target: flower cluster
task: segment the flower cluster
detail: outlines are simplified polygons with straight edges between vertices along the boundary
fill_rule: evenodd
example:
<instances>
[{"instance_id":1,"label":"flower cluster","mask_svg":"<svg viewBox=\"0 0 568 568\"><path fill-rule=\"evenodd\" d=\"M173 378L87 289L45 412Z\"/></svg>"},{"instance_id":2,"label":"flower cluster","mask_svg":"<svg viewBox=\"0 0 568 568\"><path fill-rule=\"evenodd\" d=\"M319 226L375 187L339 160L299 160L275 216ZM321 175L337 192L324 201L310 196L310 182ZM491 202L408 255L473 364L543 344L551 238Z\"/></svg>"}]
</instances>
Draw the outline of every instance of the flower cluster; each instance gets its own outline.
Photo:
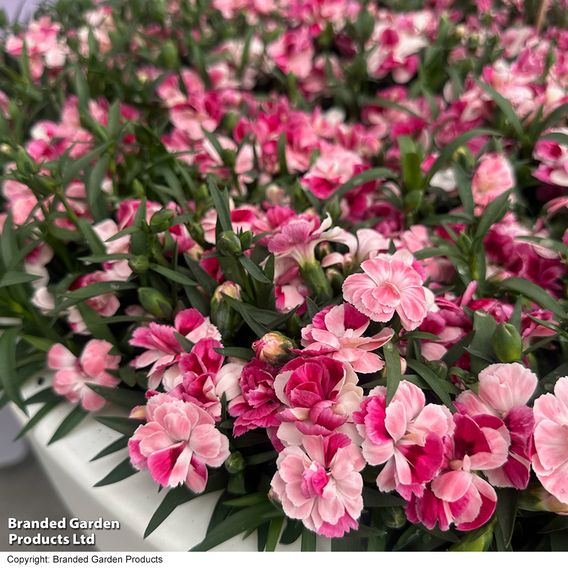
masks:
<instances>
[{"instance_id":1,"label":"flower cluster","mask_svg":"<svg viewBox=\"0 0 568 568\"><path fill-rule=\"evenodd\" d=\"M1 35L0 95L1 193L0 232L0 300L3 394L22 408L43 403L32 426L63 399L75 406L60 432L70 431L87 412L117 413L103 421L126 435L104 452L127 450L129 458L111 478L140 471L178 498L224 489L201 550L218 543L212 536L259 528L259 546L270 547L285 520L282 542L303 536L307 548L311 531L353 547L411 549L422 532L432 547L553 548L559 543L539 528L568 510L568 378L566 372L568 253L568 37L565 1L543 2L537 12L519 2L479 2L472 6L450 0L375 4L358 0L215 0L209 3L172 0L106 2L101 0L70 14L67 1L43 8L26 26L14 26ZM49 390L29 397L21 383L46 367L53 371ZM499 498L516 496L509 535L494 523Z\"/></svg>"}]
</instances>

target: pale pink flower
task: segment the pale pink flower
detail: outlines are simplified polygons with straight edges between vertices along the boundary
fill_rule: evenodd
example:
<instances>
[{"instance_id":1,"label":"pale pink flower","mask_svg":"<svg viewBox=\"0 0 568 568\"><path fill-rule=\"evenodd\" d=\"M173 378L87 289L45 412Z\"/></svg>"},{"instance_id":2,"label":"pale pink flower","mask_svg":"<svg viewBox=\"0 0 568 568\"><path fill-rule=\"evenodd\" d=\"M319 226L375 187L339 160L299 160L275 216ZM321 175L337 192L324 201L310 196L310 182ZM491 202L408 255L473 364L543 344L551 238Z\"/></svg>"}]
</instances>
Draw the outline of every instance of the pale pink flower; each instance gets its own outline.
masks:
<instances>
[{"instance_id":1,"label":"pale pink flower","mask_svg":"<svg viewBox=\"0 0 568 568\"><path fill-rule=\"evenodd\" d=\"M486 472L503 465L507 458L509 442L506 429L499 418L487 415L472 418L466 415L456 414L454 418L455 428L453 436L446 437L445 465L441 473L427 485L422 496L412 495L406 509L407 518L414 523L421 523L429 529L433 529L437 523L441 531L448 530L452 522L459 531L474 530L487 522L495 511L497 499L496 492L490 484L475 473L476 470Z\"/></svg>"},{"instance_id":2,"label":"pale pink flower","mask_svg":"<svg viewBox=\"0 0 568 568\"><path fill-rule=\"evenodd\" d=\"M125 235L113 240L108 241L119 232L118 224L111 219L107 219L96 224L92 227L105 247L107 254L128 254L130 249L130 235ZM110 274L113 280L125 281L131 276L132 272L127 259L105 262L103 266L109 275Z\"/></svg>"},{"instance_id":3,"label":"pale pink flower","mask_svg":"<svg viewBox=\"0 0 568 568\"><path fill-rule=\"evenodd\" d=\"M368 228L357 229L356 235L344 230L343 242L348 248L348 252L344 254L337 252L328 253L321 261L322 267L327 267L336 264L348 265L353 264L359 264L365 260L377 256L380 252L384 252L388 251L389 245L389 240L376 230Z\"/></svg>"},{"instance_id":4,"label":"pale pink flower","mask_svg":"<svg viewBox=\"0 0 568 568\"><path fill-rule=\"evenodd\" d=\"M367 316L373 321L386 322L390 321L396 313L400 317L403 327L408 330L414 329L420 325L428 313L428 300L422 277L412 265L412 256L399 253L392 255L380 255L361 264L364 273L349 275L343 285L343 293L344 299L355 306L359 311Z\"/></svg>"},{"instance_id":5,"label":"pale pink flower","mask_svg":"<svg viewBox=\"0 0 568 568\"><path fill-rule=\"evenodd\" d=\"M302 344L305 348L302 353L309 354L327 355L339 361L350 363L354 371L360 373L372 373L381 370L384 366L384 362L378 354L372 352L383 346L392 338L394 331L388 327L373 336L363 337L371 321L350 305L345 303L338 306L329 306L314 316L312 323L302 329Z\"/></svg>"},{"instance_id":6,"label":"pale pink flower","mask_svg":"<svg viewBox=\"0 0 568 568\"><path fill-rule=\"evenodd\" d=\"M308 27L303 27L293 30L288 30L274 42L269 45L267 49L267 53L281 71L287 74L292 72L299 79L304 79L308 77L312 68L312 61L314 53L314 49Z\"/></svg>"},{"instance_id":7,"label":"pale pink flower","mask_svg":"<svg viewBox=\"0 0 568 568\"><path fill-rule=\"evenodd\" d=\"M303 176L302 181L303 185L309 189L315 196L321 199L327 199L338 189L340 185L348 181L360 170L364 163L357 153L347 150L340 146L330 146L332 147L322 149L322 154L317 159L306 175Z\"/></svg>"},{"instance_id":8,"label":"pale pink flower","mask_svg":"<svg viewBox=\"0 0 568 568\"><path fill-rule=\"evenodd\" d=\"M503 420L508 430L511 441L507 462L503 466L486 472L486 476L492 485L499 487L514 487L521 490L527 487L530 476L530 465L532 453L532 436L534 428L533 410L526 405L536 388L538 381L536 375L519 363L489 365L479 373L478 395L469 390L460 394L456 401L456 406L463 412L471 416L484 415L498 416Z\"/></svg>"},{"instance_id":9,"label":"pale pink flower","mask_svg":"<svg viewBox=\"0 0 568 568\"><path fill-rule=\"evenodd\" d=\"M148 387L154 390L160 383L167 371L166 381L174 387L181 381L181 372L178 365L181 354L184 350L176 337L177 332L193 343L206 338L220 340L221 336L219 331L210 321L208 317L204 317L198 310L191 308L178 313L172 326L154 323L135 329L129 342L132 346L144 348L146 351L134 359L131 364L136 368L142 368L150 366Z\"/></svg>"},{"instance_id":10,"label":"pale pink flower","mask_svg":"<svg viewBox=\"0 0 568 568\"><path fill-rule=\"evenodd\" d=\"M292 360L284 366L274 380L274 390L278 398L287 408L279 415L285 422L303 422L306 429L317 433L333 431L350 419L353 412L358 409L363 396L363 389L358 386L358 377L348 363L343 363L326 356L308 357L299 357Z\"/></svg>"},{"instance_id":11,"label":"pale pink flower","mask_svg":"<svg viewBox=\"0 0 568 568\"><path fill-rule=\"evenodd\" d=\"M315 261L315 249L317 245L325 241L338 242L344 242L343 230L338 227L331 227L333 221L329 215L322 222L316 215L302 214L291 218L281 227L279 232L270 237L268 243L268 250L274 254L277 259L292 258L300 265Z\"/></svg>"},{"instance_id":12,"label":"pale pink flower","mask_svg":"<svg viewBox=\"0 0 568 568\"><path fill-rule=\"evenodd\" d=\"M99 314L105 317L110 317L116 313L120 306L120 302L114 293L108 292L85 300L85 303ZM81 276L73 282L69 289L75 290L101 282L113 282L112 274L102 271L96 271Z\"/></svg>"},{"instance_id":13,"label":"pale pink flower","mask_svg":"<svg viewBox=\"0 0 568 568\"><path fill-rule=\"evenodd\" d=\"M412 494L422 496L425 484L433 479L442 467L444 455L444 438L452 433L453 427L452 415L446 407L434 404L425 404L424 394L418 387L407 381L401 381L390 403L386 405L386 387L375 387L363 402L360 411L354 413L354 420L363 439L362 448L365 459L371 466L386 464L377 478L378 489L386 492L395 490L408 501Z\"/></svg>"},{"instance_id":14,"label":"pale pink flower","mask_svg":"<svg viewBox=\"0 0 568 568\"><path fill-rule=\"evenodd\" d=\"M148 469L154 481L165 487L175 487L184 483L195 493L201 493L207 485L208 473L207 466L220 467L230 454L228 439L216 429L214 419L204 410L192 402L187 402L174 398L167 394L159 394L150 398L146 406L146 424L139 426L130 439L128 445L132 464L138 469Z\"/></svg>"},{"instance_id":15,"label":"pale pink flower","mask_svg":"<svg viewBox=\"0 0 568 568\"><path fill-rule=\"evenodd\" d=\"M362 490L364 481L358 472L362 470L365 464L359 449L346 435L337 433L328 436L303 436L302 446L291 445L285 448L279 455L277 462L278 471L274 476L271 483L272 490L281 503L285 513L289 518L300 519L307 528L319 534L332 538L340 537L351 530L358 529L358 519L363 508Z\"/></svg>"},{"instance_id":16,"label":"pale pink flower","mask_svg":"<svg viewBox=\"0 0 568 568\"><path fill-rule=\"evenodd\" d=\"M119 380L106 371L118 369L120 357L109 354L113 346L108 341L92 339L86 344L80 357L76 357L62 344L54 344L49 351L47 359L48 367L57 371L54 376L53 383L53 388L56 393L65 397L72 403L80 403L83 408L88 411L98 411L105 405L106 401L103 397L93 391L87 384L91 383L106 387L114 387L119 384Z\"/></svg>"},{"instance_id":17,"label":"pale pink flower","mask_svg":"<svg viewBox=\"0 0 568 568\"><path fill-rule=\"evenodd\" d=\"M508 159L501 154L493 153L483 155L479 163L472 179L472 191L475 204L482 206L486 206L497 197L515 186L515 178L512 166Z\"/></svg>"},{"instance_id":18,"label":"pale pink flower","mask_svg":"<svg viewBox=\"0 0 568 568\"><path fill-rule=\"evenodd\" d=\"M564 504L568 504L568 377L562 377L555 383L554 394L544 394L535 401L534 406L535 429L534 434L535 454L533 458L533 468L538 478L546 490Z\"/></svg>"}]
</instances>

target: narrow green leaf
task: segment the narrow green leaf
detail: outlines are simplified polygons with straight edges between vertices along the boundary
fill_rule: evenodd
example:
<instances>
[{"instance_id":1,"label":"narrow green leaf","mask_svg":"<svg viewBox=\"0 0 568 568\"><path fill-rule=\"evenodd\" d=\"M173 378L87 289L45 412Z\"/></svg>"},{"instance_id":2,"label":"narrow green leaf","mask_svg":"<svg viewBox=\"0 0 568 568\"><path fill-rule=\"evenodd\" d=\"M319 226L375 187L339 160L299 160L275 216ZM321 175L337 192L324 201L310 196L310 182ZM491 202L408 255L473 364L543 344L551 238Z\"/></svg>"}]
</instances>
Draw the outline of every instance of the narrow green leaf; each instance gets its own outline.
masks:
<instances>
[{"instance_id":1,"label":"narrow green leaf","mask_svg":"<svg viewBox=\"0 0 568 568\"><path fill-rule=\"evenodd\" d=\"M252 349L243 347L226 347L222 348L215 348L215 351L227 357L234 357L248 361L254 357L254 352Z\"/></svg>"},{"instance_id":2,"label":"narrow green leaf","mask_svg":"<svg viewBox=\"0 0 568 568\"><path fill-rule=\"evenodd\" d=\"M28 335L23 335L21 336L23 340L30 344L33 347L41 351L46 352L52 347L55 341L50 339Z\"/></svg>"},{"instance_id":3,"label":"narrow green leaf","mask_svg":"<svg viewBox=\"0 0 568 568\"><path fill-rule=\"evenodd\" d=\"M89 176L86 185L87 201L96 222L104 219L107 214L106 201L105 194L102 189L103 180L108 171L110 156L107 153L100 158L92 169ZM100 254L102 251L96 251L92 249L94 254Z\"/></svg>"},{"instance_id":4,"label":"narrow green leaf","mask_svg":"<svg viewBox=\"0 0 568 568\"><path fill-rule=\"evenodd\" d=\"M95 461L118 451L127 447L129 439L129 436L122 436L115 441L110 444L97 453L90 461Z\"/></svg>"},{"instance_id":5,"label":"narrow green leaf","mask_svg":"<svg viewBox=\"0 0 568 568\"><path fill-rule=\"evenodd\" d=\"M503 537L505 547L509 547L512 539L515 526L515 521L517 510L517 502L519 493L516 489L506 488L497 488L497 506L495 515L496 515Z\"/></svg>"},{"instance_id":6,"label":"narrow green leaf","mask_svg":"<svg viewBox=\"0 0 568 568\"><path fill-rule=\"evenodd\" d=\"M121 462L106 476L98 482L94 484L94 487L99 487L108 485L116 483L125 479L139 472L133 467L130 461L130 458L126 458Z\"/></svg>"},{"instance_id":7,"label":"narrow green leaf","mask_svg":"<svg viewBox=\"0 0 568 568\"><path fill-rule=\"evenodd\" d=\"M28 432L34 427L44 418L57 406L62 402L62 399L58 399L47 402L43 405L25 425L20 431L16 437L15 440L19 439Z\"/></svg>"},{"instance_id":8,"label":"narrow green leaf","mask_svg":"<svg viewBox=\"0 0 568 568\"><path fill-rule=\"evenodd\" d=\"M175 271L169 268L164 267L156 264L153 264L149 266L151 270L160 274L166 278L181 285L186 286L192 287L197 286L197 283L183 273L179 271Z\"/></svg>"},{"instance_id":9,"label":"narrow green leaf","mask_svg":"<svg viewBox=\"0 0 568 568\"><path fill-rule=\"evenodd\" d=\"M425 364L413 359L407 359L407 365L413 370L427 383L431 390L435 392L435 393L444 404L453 411L454 407L451 399L441 383L446 382L441 378Z\"/></svg>"},{"instance_id":10,"label":"narrow green leaf","mask_svg":"<svg viewBox=\"0 0 568 568\"><path fill-rule=\"evenodd\" d=\"M352 189L368 182L380 179L396 179L397 175L391 169L380 167L378 168L374 168L363 171L352 178L340 186L330 197L339 199L346 193Z\"/></svg>"},{"instance_id":11,"label":"narrow green leaf","mask_svg":"<svg viewBox=\"0 0 568 568\"><path fill-rule=\"evenodd\" d=\"M30 274L23 272L19 272L11 271L5 273L3 277L0 280L0 288L25 284L35 281L42 277L36 275Z\"/></svg>"},{"instance_id":12,"label":"narrow green leaf","mask_svg":"<svg viewBox=\"0 0 568 568\"><path fill-rule=\"evenodd\" d=\"M219 189L215 180L212 176L208 176L207 180L207 184L217 212L218 220L223 231L232 231L232 226L228 194L225 189L222 193Z\"/></svg>"},{"instance_id":13,"label":"narrow green leaf","mask_svg":"<svg viewBox=\"0 0 568 568\"><path fill-rule=\"evenodd\" d=\"M265 551L271 552L275 551L280 538L284 521L284 517L280 516L271 520L268 529L268 533L265 547Z\"/></svg>"},{"instance_id":14,"label":"narrow green leaf","mask_svg":"<svg viewBox=\"0 0 568 568\"><path fill-rule=\"evenodd\" d=\"M476 80L477 85L483 89L488 94L503 113L509 123L513 128L520 140L524 138L525 130L516 112L510 102L502 95L491 86L479 80Z\"/></svg>"},{"instance_id":15,"label":"narrow green leaf","mask_svg":"<svg viewBox=\"0 0 568 568\"><path fill-rule=\"evenodd\" d=\"M387 383L387 405L389 404L397 390L401 379L401 367L400 354L398 349L391 341L383 347L383 351L385 360Z\"/></svg>"},{"instance_id":16,"label":"narrow green leaf","mask_svg":"<svg viewBox=\"0 0 568 568\"><path fill-rule=\"evenodd\" d=\"M315 552L317 545L317 538L316 533L304 527L302 529L301 552Z\"/></svg>"},{"instance_id":17,"label":"narrow green leaf","mask_svg":"<svg viewBox=\"0 0 568 568\"><path fill-rule=\"evenodd\" d=\"M131 436L138 427L139 426L145 423L145 421L126 417L97 416L95 419L102 424L126 436Z\"/></svg>"},{"instance_id":18,"label":"narrow green leaf","mask_svg":"<svg viewBox=\"0 0 568 568\"><path fill-rule=\"evenodd\" d=\"M13 402L27 415L27 410L21 395L16 369L16 347L17 341L20 331L18 328L10 328L5 330L0 337L0 384L3 386L4 394Z\"/></svg>"},{"instance_id":19,"label":"narrow green leaf","mask_svg":"<svg viewBox=\"0 0 568 568\"><path fill-rule=\"evenodd\" d=\"M560 132L549 132L541 137L541 140L546 140L555 142L561 145L568 146L568 134Z\"/></svg>"},{"instance_id":20,"label":"narrow green leaf","mask_svg":"<svg viewBox=\"0 0 568 568\"><path fill-rule=\"evenodd\" d=\"M102 281L91 284L66 293L66 299L54 308L55 313L58 313L65 309L91 298L109 293L116 293L127 290L135 289L137 285L132 282L114 281Z\"/></svg>"},{"instance_id":21,"label":"narrow green leaf","mask_svg":"<svg viewBox=\"0 0 568 568\"><path fill-rule=\"evenodd\" d=\"M499 196L488 205L483 212L480 218L475 235L477 239L483 239L491 227L501 220L509 208L509 203L510 191L507 191Z\"/></svg>"},{"instance_id":22,"label":"narrow green leaf","mask_svg":"<svg viewBox=\"0 0 568 568\"><path fill-rule=\"evenodd\" d=\"M238 511L226 519L218 525L198 544L191 549L193 551L207 551L237 535L246 531L256 528L267 521L281 516L281 512L270 502L265 502Z\"/></svg>"},{"instance_id":23,"label":"narrow green leaf","mask_svg":"<svg viewBox=\"0 0 568 568\"><path fill-rule=\"evenodd\" d=\"M107 387L91 383L87 383L87 386L106 400L124 408L131 409L136 406L144 404L146 400L144 393L138 390L130 390L118 387L116 388Z\"/></svg>"},{"instance_id":24,"label":"narrow green leaf","mask_svg":"<svg viewBox=\"0 0 568 568\"><path fill-rule=\"evenodd\" d=\"M266 284L272 284L272 281L268 279L262 271L250 258L245 255L239 256L239 261L243 267L251 277L260 282Z\"/></svg>"},{"instance_id":25,"label":"narrow green leaf","mask_svg":"<svg viewBox=\"0 0 568 568\"><path fill-rule=\"evenodd\" d=\"M283 532L280 539L280 543L284 545L288 545L293 543L301 536L302 532L303 525L300 521L288 518L286 520L286 526Z\"/></svg>"},{"instance_id":26,"label":"narrow green leaf","mask_svg":"<svg viewBox=\"0 0 568 568\"><path fill-rule=\"evenodd\" d=\"M500 287L508 291L520 294L531 300L543 308L550 310L561 319L566 319L567 315L560 303L541 287L534 283L522 278L512 277L498 283Z\"/></svg>"},{"instance_id":27,"label":"narrow green leaf","mask_svg":"<svg viewBox=\"0 0 568 568\"><path fill-rule=\"evenodd\" d=\"M66 416L49 441L48 444L49 445L63 438L79 425L86 417L89 413L80 406L79 405L74 407L72 411Z\"/></svg>"}]
</instances>

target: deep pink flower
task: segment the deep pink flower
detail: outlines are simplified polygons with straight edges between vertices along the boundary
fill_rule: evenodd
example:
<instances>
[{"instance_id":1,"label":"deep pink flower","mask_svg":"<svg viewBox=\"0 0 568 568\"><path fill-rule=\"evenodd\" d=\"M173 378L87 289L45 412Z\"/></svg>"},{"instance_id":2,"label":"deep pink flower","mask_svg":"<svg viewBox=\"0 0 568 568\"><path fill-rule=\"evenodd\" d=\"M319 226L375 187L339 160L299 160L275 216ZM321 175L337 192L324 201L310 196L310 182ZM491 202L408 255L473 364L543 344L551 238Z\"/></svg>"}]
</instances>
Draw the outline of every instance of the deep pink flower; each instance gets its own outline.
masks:
<instances>
[{"instance_id":1,"label":"deep pink flower","mask_svg":"<svg viewBox=\"0 0 568 568\"><path fill-rule=\"evenodd\" d=\"M551 140L540 140L535 144L534 158L541 162L537 169L533 173L534 177L546 183L564 187L568 187L568 150L565 145ZM568 128L558 128L548 132L557 132L564 135L568 134Z\"/></svg>"},{"instance_id":2,"label":"deep pink flower","mask_svg":"<svg viewBox=\"0 0 568 568\"><path fill-rule=\"evenodd\" d=\"M568 377L562 377L555 383L554 394L544 394L535 401L534 408L535 429L534 434L535 453L533 457L533 468L545 489L564 504L568 504Z\"/></svg>"},{"instance_id":3,"label":"deep pink flower","mask_svg":"<svg viewBox=\"0 0 568 568\"><path fill-rule=\"evenodd\" d=\"M113 347L108 341L93 339L86 344L80 357L75 357L63 344L56 344L52 346L48 353L47 363L49 368L56 370L53 381L53 388L56 393L66 397L70 402L75 403L79 402L84 409L90 411L100 410L106 403L105 399L88 387L88 382L107 387L115 387L120 381L106 371L117 369L120 361L120 357L108 354Z\"/></svg>"},{"instance_id":4,"label":"deep pink flower","mask_svg":"<svg viewBox=\"0 0 568 568\"><path fill-rule=\"evenodd\" d=\"M278 399L274 390L274 378L278 372L277 368L263 362L255 357L243 367L239 380L240 394L232 400L229 406L229 413L236 418L233 429L234 435L239 436L253 429L275 427L281 423L277 415L282 408L282 404Z\"/></svg>"},{"instance_id":5,"label":"deep pink flower","mask_svg":"<svg viewBox=\"0 0 568 568\"><path fill-rule=\"evenodd\" d=\"M302 520L305 526L319 534L332 538L340 537L351 530L355 530L359 527L357 522L363 507L362 491L364 483L359 472L365 464L360 451L346 435L337 433L329 436L304 436L301 446L294 445L286 447L279 455L277 462L278 470L271 482L272 489L281 503L285 513L289 518Z\"/></svg>"},{"instance_id":6,"label":"deep pink flower","mask_svg":"<svg viewBox=\"0 0 568 568\"><path fill-rule=\"evenodd\" d=\"M512 166L507 158L499 154L494 153L483 155L478 165L472 180L472 190L474 201L477 205L486 206L497 197L501 194L512 188L516 183Z\"/></svg>"},{"instance_id":7,"label":"deep pink flower","mask_svg":"<svg viewBox=\"0 0 568 568\"><path fill-rule=\"evenodd\" d=\"M308 27L303 27L293 30L288 30L274 42L268 46L267 51L269 57L273 60L277 67L287 74L292 73L300 79L304 79L308 77L312 68L312 62L314 50Z\"/></svg>"},{"instance_id":8,"label":"deep pink flower","mask_svg":"<svg viewBox=\"0 0 568 568\"><path fill-rule=\"evenodd\" d=\"M343 285L343 293L345 300L352 304L361 312L374 321L387 322L391 320L396 312L399 316L403 327L408 330L414 329L420 325L427 315L428 309L428 302L422 278L412 265L413 257L409 254L396 253L392 255L380 255L361 264L364 274L355 274L348 276Z\"/></svg>"},{"instance_id":9,"label":"deep pink flower","mask_svg":"<svg viewBox=\"0 0 568 568\"><path fill-rule=\"evenodd\" d=\"M350 363L354 371L360 373L371 373L381 370L385 364L378 354L372 352L386 344L392 337L394 333L392 329L386 328L373 336L365 337L363 336L370 323L369 319L349 304L343 304L336 306L329 306L314 316L312 323L302 329L302 344L305 348L303 354L314 354L327 355L339 361Z\"/></svg>"},{"instance_id":10,"label":"deep pink flower","mask_svg":"<svg viewBox=\"0 0 568 568\"><path fill-rule=\"evenodd\" d=\"M446 448L445 465L442 471L433 481L429 483L421 497L413 495L406 507L406 513L409 520L414 523L421 523L431 530L437 523L441 530L447 531L452 523L458 530L465 531L476 529L486 523L492 516L496 508L497 496L492 486L474 472L478 470L485 472L502 466L507 459L509 443L507 432L502 421L495 416L483 415L473 418L457 413L454 417L455 428L453 436L446 437Z\"/></svg>"},{"instance_id":11,"label":"deep pink flower","mask_svg":"<svg viewBox=\"0 0 568 568\"><path fill-rule=\"evenodd\" d=\"M135 329L129 342L132 346L144 348L146 351L134 359L131 364L138 369L150 366L148 388L155 389L163 379L172 389L181 381L181 373L178 366L180 355L184 350L176 337L176 332L195 343L202 339L210 338L220 340L221 336L218 330L210 321L208 317L204 317L198 310L191 308L178 313L172 326L154 323Z\"/></svg>"},{"instance_id":12,"label":"deep pink flower","mask_svg":"<svg viewBox=\"0 0 568 568\"><path fill-rule=\"evenodd\" d=\"M532 451L532 436L534 428L533 411L526 405L536 388L538 381L536 375L517 362L509 364L492 364L479 373L478 395L468 390L458 396L456 406L463 412L470 416L483 415L493 415L501 418L508 430L511 441L508 458L503 466L486 472L486 476L492 485L499 487L514 487L518 489L525 489L529 483Z\"/></svg>"},{"instance_id":13,"label":"deep pink flower","mask_svg":"<svg viewBox=\"0 0 568 568\"><path fill-rule=\"evenodd\" d=\"M351 416L352 412L358 409L363 395L363 389L357 385L358 381L357 376L349 364L340 362L327 356L309 357L300 356L285 365L274 380L274 389L278 398L288 408L279 415L286 422L304 422L315 427L315 431L329 432L344 424Z\"/></svg>"},{"instance_id":14,"label":"deep pink flower","mask_svg":"<svg viewBox=\"0 0 568 568\"><path fill-rule=\"evenodd\" d=\"M228 439L215 428L214 419L204 410L194 403L183 401L163 393L151 397L146 406L146 424L139 426L130 439L128 445L132 464L138 469L148 469L154 481L165 487L175 487L184 483L195 493L200 493L205 489L208 477L207 466L220 467L230 454Z\"/></svg>"},{"instance_id":15,"label":"deep pink flower","mask_svg":"<svg viewBox=\"0 0 568 568\"><path fill-rule=\"evenodd\" d=\"M395 490L408 501L412 494L422 496L425 484L433 479L442 467L444 455L444 440L453 430L452 415L446 407L433 404L425 405L425 398L423 393L418 387L407 381L401 381L393 398L387 407L386 402L386 387L376 387L363 402L360 411L354 413L353 417L363 441L362 445L363 455L370 465L386 464L377 478L378 489L386 492Z\"/></svg>"}]
</instances>

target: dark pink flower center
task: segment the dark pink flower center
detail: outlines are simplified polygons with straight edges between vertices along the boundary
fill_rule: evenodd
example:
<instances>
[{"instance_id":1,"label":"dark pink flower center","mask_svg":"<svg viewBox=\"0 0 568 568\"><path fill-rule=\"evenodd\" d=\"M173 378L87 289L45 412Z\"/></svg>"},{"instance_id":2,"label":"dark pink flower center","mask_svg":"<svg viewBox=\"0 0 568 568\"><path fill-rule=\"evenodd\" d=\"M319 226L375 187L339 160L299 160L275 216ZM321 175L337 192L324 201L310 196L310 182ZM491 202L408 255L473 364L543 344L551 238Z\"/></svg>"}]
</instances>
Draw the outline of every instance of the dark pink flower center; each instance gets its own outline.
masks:
<instances>
[{"instance_id":1,"label":"dark pink flower center","mask_svg":"<svg viewBox=\"0 0 568 568\"><path fill-rule=\"evenodd\" d=\"M305 497L321 497L329 479L328 473L322 465L314 461L308 469L304 470L302 477L301 488Z\"/></svg>"}]
</instances>

